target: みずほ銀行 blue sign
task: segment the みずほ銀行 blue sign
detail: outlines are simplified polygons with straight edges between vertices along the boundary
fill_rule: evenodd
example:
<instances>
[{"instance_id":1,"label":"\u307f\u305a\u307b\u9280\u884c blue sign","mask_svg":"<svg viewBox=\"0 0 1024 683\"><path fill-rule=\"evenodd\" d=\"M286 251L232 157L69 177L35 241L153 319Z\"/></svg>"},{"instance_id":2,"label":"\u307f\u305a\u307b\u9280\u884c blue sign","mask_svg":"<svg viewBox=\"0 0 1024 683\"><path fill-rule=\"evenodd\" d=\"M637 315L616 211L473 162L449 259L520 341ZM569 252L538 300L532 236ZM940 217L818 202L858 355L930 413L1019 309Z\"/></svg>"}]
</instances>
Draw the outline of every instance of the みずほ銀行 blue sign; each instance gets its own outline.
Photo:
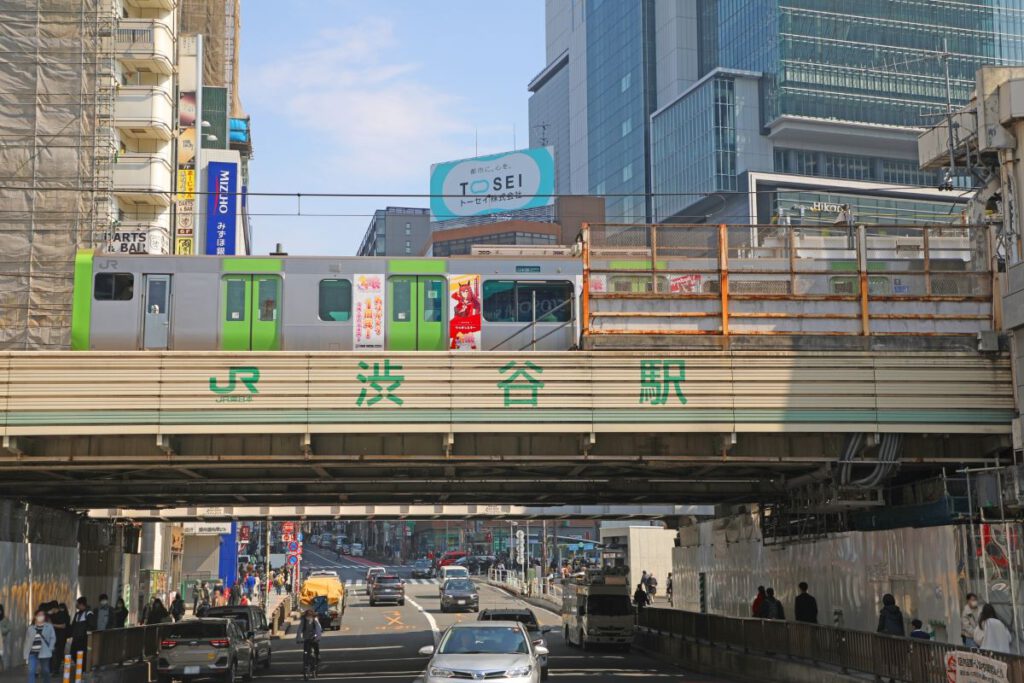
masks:
<instances>
[{"instance_id":1,"label":"\u307f\u305a\u307b\u9280\u884c blue sign","mask_svg":"<svg viewBox=\"0 0 1024 683\"><path fill-rule=\"evenodd\" d=\"M207 172L207 209L206 232L206 255L232 255L236 253L236 241L238 164L231 162L209 162Z\"/></svg>"}]
</instances>

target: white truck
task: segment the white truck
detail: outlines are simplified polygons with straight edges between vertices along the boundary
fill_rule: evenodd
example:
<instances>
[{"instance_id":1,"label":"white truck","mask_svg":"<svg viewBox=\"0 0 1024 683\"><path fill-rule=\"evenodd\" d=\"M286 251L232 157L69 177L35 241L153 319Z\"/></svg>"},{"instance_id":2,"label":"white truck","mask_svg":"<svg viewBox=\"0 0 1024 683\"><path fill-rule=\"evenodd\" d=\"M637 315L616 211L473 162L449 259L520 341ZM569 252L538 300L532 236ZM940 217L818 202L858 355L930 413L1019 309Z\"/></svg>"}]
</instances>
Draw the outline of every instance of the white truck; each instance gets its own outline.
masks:
<instances>
[{"instance_id":1,"label":"white truck","mask_svg":"<svg viewBox=\"0 0 1024 683\"><path fill-rule=\"evenodd\" d=\"M616 646L629 650L634 636L634 614L628 582L628 568L617 567L588 571L571 579L563 586L562 619L565 642L571 646L578 646L585 649L592 645Z\"/></svg>"}]
</instances>

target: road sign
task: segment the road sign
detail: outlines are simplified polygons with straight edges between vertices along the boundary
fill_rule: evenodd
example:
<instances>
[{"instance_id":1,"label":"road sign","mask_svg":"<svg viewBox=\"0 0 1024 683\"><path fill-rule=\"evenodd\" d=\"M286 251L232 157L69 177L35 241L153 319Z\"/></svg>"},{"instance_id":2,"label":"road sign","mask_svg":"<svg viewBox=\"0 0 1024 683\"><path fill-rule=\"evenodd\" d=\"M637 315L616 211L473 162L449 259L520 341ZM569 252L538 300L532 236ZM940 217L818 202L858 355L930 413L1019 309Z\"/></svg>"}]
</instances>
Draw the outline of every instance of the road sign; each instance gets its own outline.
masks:
<instances>
[{"instance_id":1,"label":"road sign","mask_svg":"<svg viewBox=\"0 0 1024 683\"><path fill-rule=\"evenodd\" d=\"M284 533L295 534L295 522L282 522L282 532Z\"/></svg>"},{"instance_id":2,"label":"road sign","mask_svg":"<svg viewBox=\"0 0 1024 683\"><path fill-rule=\"evenodd\" d=\"M301 532L300 531L297 535L297 541L302 542L304 539L304 534Z\"/></svg>"},{"instance_id":3,"label":"road sign","mask_svg":"<svg viewBox=\"0 0 1024 683\"><path fill-rule=\"evenodd\" d=\"M291 533L282 533L282 542L295 542L295 534Z\"/></svg>"},{"instance_id":4,"label":"road sign","mask_svg":"<svg viewBox=\"0 0 1024 683\"><path fill-rule=\"evenodd\" d=\"M298 554L299 550L298 542L293 541L288 544L288 552Z\"/></svg>"},{"instance_id":5,"label":"road sign","mask_svg":"<svg viewBox=\"0 0 1024 683\"><path fill-rule=\"evenodd\" d=\"M288 564L293 566L297 565L298 561L298 557L295 555L289 555L287 559Z\"/></svg>"}]
</instances>

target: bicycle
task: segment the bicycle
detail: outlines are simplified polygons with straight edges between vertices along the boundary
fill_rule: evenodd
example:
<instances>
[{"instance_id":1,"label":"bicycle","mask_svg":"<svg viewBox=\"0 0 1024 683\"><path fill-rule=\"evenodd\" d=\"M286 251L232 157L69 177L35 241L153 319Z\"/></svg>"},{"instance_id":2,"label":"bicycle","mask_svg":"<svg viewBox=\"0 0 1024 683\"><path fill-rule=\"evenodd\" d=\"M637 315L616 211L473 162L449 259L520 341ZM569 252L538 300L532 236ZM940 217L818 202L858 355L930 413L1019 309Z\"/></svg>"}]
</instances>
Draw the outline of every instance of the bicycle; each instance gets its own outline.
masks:
<instances>
[{"instance_id":1,"label":"bicycle","mask_svg":"<svg viewBox=\"0 0 1024 683\"><path fill-rule=\"evenodd\" d=\"M304 643L303 666L303 680L315 679L318 677L319 659L319 649L317 641L307 641Z\"/></svg>"}]
</instances>

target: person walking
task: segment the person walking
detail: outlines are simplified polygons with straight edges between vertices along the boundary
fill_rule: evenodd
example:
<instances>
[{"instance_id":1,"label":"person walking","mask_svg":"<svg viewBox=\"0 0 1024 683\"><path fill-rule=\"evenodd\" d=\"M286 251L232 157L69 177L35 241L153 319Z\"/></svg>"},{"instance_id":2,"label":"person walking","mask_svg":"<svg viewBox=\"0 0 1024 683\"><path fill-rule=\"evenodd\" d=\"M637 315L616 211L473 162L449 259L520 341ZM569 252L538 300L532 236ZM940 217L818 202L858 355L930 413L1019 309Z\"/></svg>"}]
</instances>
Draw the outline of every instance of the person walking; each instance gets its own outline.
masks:
<instances>
[{"instance_id":1,"label":"person walking","mask_svg":"<svg viewBox=\"0 0 1024 683\"><path fill-rule=\"evenodd\" d=\"M193 603L193 608L192 612L194 616L197 611L199 604L201 601L201 590L202 582L197 581L192 584L191 596Z\"/></svg>"},{"instance_id":2,"label":"person walking","mask_svg":"<svg viewBox=\"0 0 1024 683\"><path fill-rule=\"evenodd\" d=\"M894 596L890 594L885 594L882 599L883 606L880 611L877 632L890 635L901 636L906 636L905 629L904 618L901 611L896 604Z\"/></svg>"},{"instance_id":3,"label":"person walking","mask_svg":"<svg viewBox=\"0 0 1024 683\"><path fill-rule=\"evenodd\" d=\"M284 587L285 582L283 572L278 572L275 578L275 587L277 595L281 595Z\"/></svg>"},{"instance_id":4,"label":"person walking","mask_svg":"<svg viewBox=\"0 0 1024 683\"><path fill-rule=\"evenodd\" d=\"M175 622L179 621L184 617L186 609L185 603L180 593L177 593L171 603L170 614Z\"/></svg>"},{"instance_id":5,"label":"person walking","mask_svg":"<svg viewBox=\"0 0 1024 683\"><path fill-rule=\"evenodd\" d=\"M775 596L774 588L770 587L765 590L765 598L761 608L761 618L776 620L785 620L785 616L783 604Z\"/></svg>"},{"instance_id":6,"label":"person walking","mask_svg":"<svg viewBox=\"0 0 1024 683\"><path fill-rule=\"evenodd\" d=\"M650 599L647 591L642 583L639 583L632 599L638 611L639 610L650 604Z\"/></svg>"},{"instance_id":7,"label":"person walking","mask_svg":"<svg viewBox=\"0 0 1024 683\"><path fill-rule=\"evenodd\" d=\"M210 589L206 581L202 581L200 585L200 604L205 602L205 603L209 604L211 599L211 594Z\"/></svg>"},{"instance_id":8,"label":"person walking","mask_svg":"<svg viewBox=\"0 0 1024 683\"><path fill-rule=\"evenodd\" d=\"M980 613L979 624L973 636L978 648L994 652L1007 654L1011 652L1012 635L1004 623L1000 620L991 604L985 604Z\"/></svg>"},{"instance_id":9,"label":"person walking","mask_svg":"<svg viewBox=\"0 0 1024 683\"><path fill-rule=\"evenodd\" d=\"M42 679L42 683L50 683L51 677L51 663L57 642L57 637L54 627L47 619L46 611L40 608L36 611L33 623L27 627L23 649L23 655L28 665L28 672L27 683L35 683L38 671Z\"/></svg>"},{"instance_id":10,"label":"person walking","mask_svg":"<svg viewBox=\"0 0 1024 683\"><path fill-rule=\"evenodd\" d=\"M119 597L116 602L113 612L113 623L112 628L123 628L127 625L128 611L124 598Z\"/></svg>"},{"instance_id":11,"label":"person walking","mask_svg":"<svg viewBox=\"0 0 1024 683\"><path fill-rule=\"evenodd\" d=\"M973 593L969 593L961 613L960 624L961 636L964 646L973 649L979 647L975 640L975 634L979 625L980 609L977 595Z\"/></svg>"},{"instance_id":12,"label":"person walking","mask_svg":"<svg viewBox=\"0 0 1024 683\"><path fill-rule=\"evenodd\" d=\"M757 594L751 605L751 616L757 618L761 618L761 613L766 597L766 591L764 585L757 587Z\"/></svg>"},{"instance_id":13,"label":"person walking","mask_svg":"<svg viewBox=\"0 0 1024 683\"><path fill-rule=\"evenodd\" d=\"M70 632L70 615L65 604L52 601L48 603L49 613L48 620L55 632L56 638L50 661L50 669L53 674L60 675L67 642Z\"/></svg>"},{"instance_id":14,"label":"person walking","mask_svg":"<svg viewBox=\"0 0 1024 683\"><path fill-rule=\"evenodd\" d=\"M923 622L919 619L913 619L911 622L913 629L910 634L911 638L926 640L930 640L932 635L923 629Z\"/></svg>"},{"instance_id":15,"label":"person walking","mask_svg":"<svg viewBox=\"0 0 1024 683\"><path fill-rule=\"evenodd\" d=\"M652 604L656 595L657 591L658 582L656 578L652 573L648 577L648 591Z\"/></svg>"},{"instance_id":16,"label":"person walking","mask_svg":"<svg viewBox=\"0 0 1024 683\"><path fill-rule=\"evenodd\" d=\"M107 594L101 594L99 600L99 605L95 612L96 630L105 630L113 628L113 609L109 603L109 598Z\"/></svg>"},{"instance_id":17,"label":"person walking","mask_svg":"<svg viewBox=\"0 0 1024 683\"><path fill-rule=\"evenodd\" d=\"M89 606L86 598L82 596L76 600L76 612L72 619L70 632L71 638L70 652L72 663L76 662L77 652L87 653L88 634L96 630L96 617L94 612Z\"/></svg>"},{"instance_id":18,"label":"person walking","mask_svg":"<svg viewBox=\"0 0 1024 683\"><path fill-rule=\"evenodd\" d=\"M670 571L667 575L666 594L670 607L673 606L673 579L672 574Z\"/></svg>"},{"instance_id":19,"label":"person walking","mask_svg":"<svg viewBox=\"0 0 1024 683\"><path fill-rule=\"evenodd\" d=\"M800 582L798 586L800 592L794 601L794 617L796 621L815 624L818 624L818 606L815 598L808 593L808 584L805 582Z\"/></svg>"},{"instance_id":20,"label":"person walking","mask_svg":"<svg viewBox=\"0 0 1024 683\"><path fill-rule=\"evenodd\" d=\"M645 592L649 592L648 588L648 584L649 576L647 571L643 569L640 583Z\"/></svg>"},{"instance_id":21,"label":"person walking","mask_svg":"<svg viewBox=\"0 0 1024 683\"><path fill-rule=\"evenodd\" d=\"M171 622L171 618L169 613L159 598L154 598L149 609L145 621L146 625L152 625Z\"/></svg>"}]
</instances>

